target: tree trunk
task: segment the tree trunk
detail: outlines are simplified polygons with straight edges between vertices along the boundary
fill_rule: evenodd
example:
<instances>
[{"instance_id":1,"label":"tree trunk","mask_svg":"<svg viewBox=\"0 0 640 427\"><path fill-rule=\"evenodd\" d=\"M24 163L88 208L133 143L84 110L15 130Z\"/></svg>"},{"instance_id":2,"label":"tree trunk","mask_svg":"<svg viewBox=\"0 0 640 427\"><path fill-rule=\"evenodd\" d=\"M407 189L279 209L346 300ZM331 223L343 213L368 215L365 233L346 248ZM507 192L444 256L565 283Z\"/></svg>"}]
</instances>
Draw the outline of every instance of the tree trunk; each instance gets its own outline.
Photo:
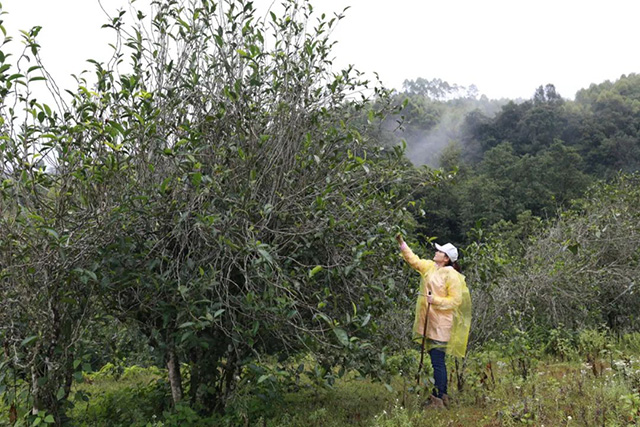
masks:
<instances>
[{"instance_id":1,"label":"tree trunk","mask_svg":"<svg viewBox=\"0 0 640 427\"><path fill-rule=\"evenodd\" d=\"M234 348L230 346L227 356L227 362L224 371L223 375L224 383L224 393L222 397L222 401L223 405L221 408L223 410L235 387L235 383L236 363L237 357Z\"/></svg>"},{"instance_id":2,"label":"tree trunk","mask_svg":"<svg viewBox=\"0 0 640 427\"><path fill-rule=\"evenodd\" d=\"M178 403L182 400L183 396L182 381L180 370L179 361L175 353L175 349L173 347L169 347L167 354L167 364L168 374L172 395L174 405Z\"/></svg>"},{"instance_id":3,"label":"tree trunk","mask_svg":"<svg viewBox=\"0 0 640 427\"><path fill-rule=\"evenodd\" d=\"M200 385L201 381L200 368L200 351L197 349L192 349L190 355L190 367L191 371L190 382L190 389L189 396L191 404L194 405L197 403L198 395L198 389Z\"/></svg>"},{"instance_id":4,"label":"tree trunk","mask_svg":"<svg viewBox=\"0 0 640 427\"><path fill-rule=\"evenodd\" d=\"M31 393L33 397L32 415L37 415L42 405L40 401L40 388L38 383L39 375L37 374L36 367L32 365L31 370Z\"/></svg>"}]
</instances>

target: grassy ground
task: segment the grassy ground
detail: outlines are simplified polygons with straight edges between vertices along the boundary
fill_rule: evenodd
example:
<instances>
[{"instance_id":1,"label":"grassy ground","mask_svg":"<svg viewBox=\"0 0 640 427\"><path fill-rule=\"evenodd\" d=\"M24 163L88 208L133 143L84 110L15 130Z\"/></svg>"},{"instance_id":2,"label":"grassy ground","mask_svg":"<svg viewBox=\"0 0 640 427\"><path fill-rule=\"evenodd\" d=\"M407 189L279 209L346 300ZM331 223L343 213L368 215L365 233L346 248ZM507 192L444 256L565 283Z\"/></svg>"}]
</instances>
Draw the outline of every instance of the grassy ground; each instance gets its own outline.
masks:
<instances>
[{"instance_id":1,"label":"grassy ground","mask_svg":"<svg viewBox=\"0 0 640 427\"><path fill-rule=\"evenodd\" d=\"M540 363L527 379L515 377L506 364L492 365L493 377L476 376L477 381L467 384L467 388L461 392L456 391L455 380L452 389L453 402L447 410L424 410L421 404L425 397L409 391L403 379L399 377L394 382L394 391L389 392L383 385L360 380L346 380L338 383L333 390L314 391L310 390L289 394L273 418L256 422L265 421L267 426L345 426L349 425L372 426L503 426L529 424L538 426L587 425L625 426L640 422L640 390L633 385L634 378L640 378L640 363L636 360L627 362L626 370L605 368L601 376L596 377L590 368L581 363Z\"/></svg>"},{"instance_id":2,"label":"grassy ground","mask_svg":"<svg viewBox=\"0 0 640 427\"><path fill-rule=\"evenodd\" d=\"M457 389L455 365L449 360L451 405L447 410L426 410L421 406L426 397L411 389L415 379L398 375L393 378L391 391L384 384L349 376L337 381L332 389L320 389L306 384L282 394L280 398L260 398L249 390L232 404L233 414L225 419L202 419L188 407L175 411L170 408L165 373L157 369L127 368L122 372L106 370L88 377L86 381L75 388L92 396L88 403L78 402L70 414L76 426L201 426L220 425L305 427L310 426L503 426L520 425L553 426L624 426L640 424L640 357L619 355L618 359L610 358L596 369L579 361L566 362L540 361L528 367L527 377L523 378L520 366L509 361L492 361L484 354L470 359L463 376L465 382L462 392Z\"/></svg>"}]
</instances>

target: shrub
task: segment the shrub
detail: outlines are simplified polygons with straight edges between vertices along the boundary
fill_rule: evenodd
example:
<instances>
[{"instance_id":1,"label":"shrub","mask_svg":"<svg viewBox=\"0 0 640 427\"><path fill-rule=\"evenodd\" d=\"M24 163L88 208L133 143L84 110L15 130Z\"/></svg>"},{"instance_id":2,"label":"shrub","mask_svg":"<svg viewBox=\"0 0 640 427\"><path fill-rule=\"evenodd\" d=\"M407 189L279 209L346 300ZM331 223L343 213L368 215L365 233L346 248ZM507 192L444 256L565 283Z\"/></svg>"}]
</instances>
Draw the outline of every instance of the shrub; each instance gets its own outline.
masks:
<instances>
[{"instance_id":1,"label":"shrub","mask_svg":"<svg viewBox=\"0 0 640 427\"><path fill-rule=\"evenodd\" d=\"M595 376L601 376L603 371L604 365L602 360L611 349L611 345L605 332L593 329L587 329L580 332L578 336L578 347L580 355L585 358Z\"/></svg>"},{"instance_id":2,"label":"shrub","mask_svg":"<svg viewBox=\"0 0 640 427\"><path fill-rule=\"evenodd\" d=\"M550 330L545 340L544 349L543 347L544 353L551 355L565 361L576 359L578 355L575 336L572 331L560 324L557 328Z\"/></svg>"},{"instance_id":3,"label":"shrub","mask_svg":"<svg viewBox=\"0 0 640 427\"><path fill-rule=\"evenodd\" d=\"M510 367L513 374L519 376L525 381L536 367L539 356L537 347L530 337L526 332L514 327L514 328L507 332L505 338L507 340L502 343L502 353L508 358Z\"/></svg>"}]
</instances>

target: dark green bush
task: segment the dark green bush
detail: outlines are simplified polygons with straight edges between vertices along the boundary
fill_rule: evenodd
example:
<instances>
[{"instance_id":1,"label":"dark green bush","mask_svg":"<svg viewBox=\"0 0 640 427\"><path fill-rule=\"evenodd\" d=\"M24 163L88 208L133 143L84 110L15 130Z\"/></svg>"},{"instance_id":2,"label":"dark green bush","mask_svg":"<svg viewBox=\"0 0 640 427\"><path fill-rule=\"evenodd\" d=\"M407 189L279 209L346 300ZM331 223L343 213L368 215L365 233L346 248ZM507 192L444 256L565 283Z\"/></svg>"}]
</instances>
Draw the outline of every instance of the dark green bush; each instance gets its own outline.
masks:
<instances>
[{"instance_id":1,"label":"dark green bush","mask_svg":"<svg viewBox=\"0 0 640 427\"><path fill-rule=\"evenodd\" d=\"M81 426L107 426L111 427L124 426L146 425L149 421L163 419L165 411L171 409L171 398L169 387L166 381L159 379L148 384L135 387L116 388L93 394L87 406L77 406L73 414L74 424Z\"/></svg>"}]
</instances>

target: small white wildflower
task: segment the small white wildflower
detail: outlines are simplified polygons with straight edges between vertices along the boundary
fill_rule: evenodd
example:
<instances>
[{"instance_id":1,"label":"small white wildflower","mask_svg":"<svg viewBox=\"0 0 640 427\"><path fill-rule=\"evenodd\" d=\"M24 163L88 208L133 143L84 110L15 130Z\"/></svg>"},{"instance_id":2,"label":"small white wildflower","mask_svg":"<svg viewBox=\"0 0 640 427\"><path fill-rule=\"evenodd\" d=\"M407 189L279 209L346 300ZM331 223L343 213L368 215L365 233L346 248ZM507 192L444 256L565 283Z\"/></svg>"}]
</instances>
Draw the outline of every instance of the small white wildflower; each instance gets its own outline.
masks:
<instances>
[{"instance_id":1,"label":"small white wildflower","mask_svg":"<svg viewBox=\"0 0 640 427\"><path fill-rule=\"evenodd\" d=\"M567 416L567 420L570 421L572 420L572 416L568 415L570 416Z\"/></svg>"}]
</instances>

